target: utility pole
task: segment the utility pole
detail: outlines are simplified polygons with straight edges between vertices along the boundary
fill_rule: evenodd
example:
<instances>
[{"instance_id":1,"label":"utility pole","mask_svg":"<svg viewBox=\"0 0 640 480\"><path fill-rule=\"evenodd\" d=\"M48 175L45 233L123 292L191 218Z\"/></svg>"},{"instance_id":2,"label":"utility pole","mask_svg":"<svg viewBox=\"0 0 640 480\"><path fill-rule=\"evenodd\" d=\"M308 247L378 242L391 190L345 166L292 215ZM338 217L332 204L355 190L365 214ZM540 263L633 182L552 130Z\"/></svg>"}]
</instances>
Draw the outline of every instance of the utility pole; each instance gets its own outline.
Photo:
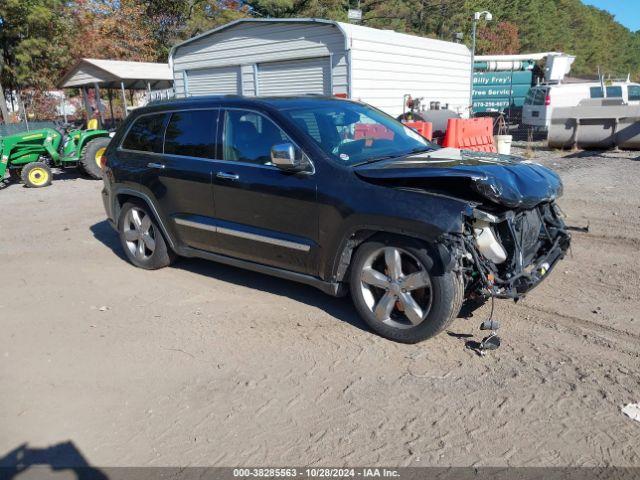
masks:
<instances>
[{"instance_id":1,"label":"utility pole","mask_svg":"<svg viewBox=\"0 0 640 480\"><path fill-rule=\"evenodd\" d=\"M476 42L477 22L484 16L487 22L492 20L492 14L488 11L483 11L481 12L475 12L472 21L472 37L471 60L471 77L470 81L469 104L469 117L472 117L473 113L473 89L474 69L474 65Z\"/></svg>"}]
</instances>

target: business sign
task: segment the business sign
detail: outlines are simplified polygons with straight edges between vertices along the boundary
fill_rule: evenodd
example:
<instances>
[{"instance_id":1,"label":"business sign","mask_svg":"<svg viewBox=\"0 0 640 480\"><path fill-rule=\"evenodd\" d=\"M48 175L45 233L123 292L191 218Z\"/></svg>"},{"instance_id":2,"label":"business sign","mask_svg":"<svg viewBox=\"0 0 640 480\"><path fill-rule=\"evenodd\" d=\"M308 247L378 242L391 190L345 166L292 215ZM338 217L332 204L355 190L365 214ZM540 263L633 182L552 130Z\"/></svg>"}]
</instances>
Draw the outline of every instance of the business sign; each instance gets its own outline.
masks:
<instances>
[{"instance_id":1,"label":"business sign","mask_svg":"<svg viewBox=\"0 0 640 480\"><path fill-rule=\"evenodd\" d=\"M349 9L348 12L348 20L358 22L362 20L362 10L358 9Z\"/></svg>"}]
</instances>

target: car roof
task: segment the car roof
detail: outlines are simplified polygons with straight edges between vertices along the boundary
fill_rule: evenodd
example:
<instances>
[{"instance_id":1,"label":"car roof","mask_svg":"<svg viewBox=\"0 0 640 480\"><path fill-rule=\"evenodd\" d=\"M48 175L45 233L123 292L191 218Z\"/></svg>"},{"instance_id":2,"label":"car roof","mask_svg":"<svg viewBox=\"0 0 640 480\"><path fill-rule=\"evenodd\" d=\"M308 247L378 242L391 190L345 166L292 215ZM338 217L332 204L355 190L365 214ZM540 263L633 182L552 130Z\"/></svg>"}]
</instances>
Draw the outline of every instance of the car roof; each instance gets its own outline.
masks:
<instances>
[{"instance_id":1,"label":"car roof","mask_svg":"<svg viewBox=\"0 0 640 480\"><path fill-rule=\"evenodd\" d=\"M338 102L342 102L359 103L352 101L332 96L314 95L281 96L265 97L251 97L236 95L212 95L210 96L201 96L167 100L149 103L147 106L143 107L144 110L161 110L215 106L263 106L275 108L279 110L284 110L292 108L311 108Z\"/></svg>"}]
</instances>

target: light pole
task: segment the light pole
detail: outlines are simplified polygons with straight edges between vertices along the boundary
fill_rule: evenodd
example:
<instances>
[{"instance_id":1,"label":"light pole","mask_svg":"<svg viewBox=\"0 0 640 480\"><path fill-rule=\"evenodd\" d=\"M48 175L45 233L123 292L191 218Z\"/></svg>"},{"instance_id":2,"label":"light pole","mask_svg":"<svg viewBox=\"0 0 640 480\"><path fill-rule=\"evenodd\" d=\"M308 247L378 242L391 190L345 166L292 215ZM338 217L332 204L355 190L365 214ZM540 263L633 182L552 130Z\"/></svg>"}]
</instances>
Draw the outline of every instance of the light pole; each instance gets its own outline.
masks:
<instances>
[{"instance_id":1,"label":"light pole","mask_svg":"<svg viewBox=\"0 0 640 480\"><path fill-rule=\"evenodd\" d=\"M476 43L476 36L477 22L484 16L487 22L492 20L492 14L488 11L483 11L481 12L475 12L473 17L472 26L472 37L471 60L471 72L469 106L469 116L471 117L473 113L473 84L474 62Z\"/></svg>"}]
</instances>

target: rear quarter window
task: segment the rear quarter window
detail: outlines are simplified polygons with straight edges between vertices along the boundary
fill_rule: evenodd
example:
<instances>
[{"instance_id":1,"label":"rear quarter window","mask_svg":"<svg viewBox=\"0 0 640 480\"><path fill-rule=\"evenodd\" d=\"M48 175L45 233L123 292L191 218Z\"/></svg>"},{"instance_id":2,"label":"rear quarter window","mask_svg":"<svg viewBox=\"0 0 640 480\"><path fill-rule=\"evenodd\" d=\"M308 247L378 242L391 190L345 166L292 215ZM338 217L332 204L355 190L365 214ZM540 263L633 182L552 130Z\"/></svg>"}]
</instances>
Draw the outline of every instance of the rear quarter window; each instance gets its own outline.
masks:
<instances>
[{"instance_id":1,"label":"rear quarter window","mask_svg":"<svg viewBox=\"0 0 640 480\"><path fill-rule=\"evenodd\" d=\"M121 145L121 148L135 151L157 153L162 153L163 149L163 133L165 121L169 114L159 114L143 115L136 119L126 135Z\"/></svg>"}]
</instances>

